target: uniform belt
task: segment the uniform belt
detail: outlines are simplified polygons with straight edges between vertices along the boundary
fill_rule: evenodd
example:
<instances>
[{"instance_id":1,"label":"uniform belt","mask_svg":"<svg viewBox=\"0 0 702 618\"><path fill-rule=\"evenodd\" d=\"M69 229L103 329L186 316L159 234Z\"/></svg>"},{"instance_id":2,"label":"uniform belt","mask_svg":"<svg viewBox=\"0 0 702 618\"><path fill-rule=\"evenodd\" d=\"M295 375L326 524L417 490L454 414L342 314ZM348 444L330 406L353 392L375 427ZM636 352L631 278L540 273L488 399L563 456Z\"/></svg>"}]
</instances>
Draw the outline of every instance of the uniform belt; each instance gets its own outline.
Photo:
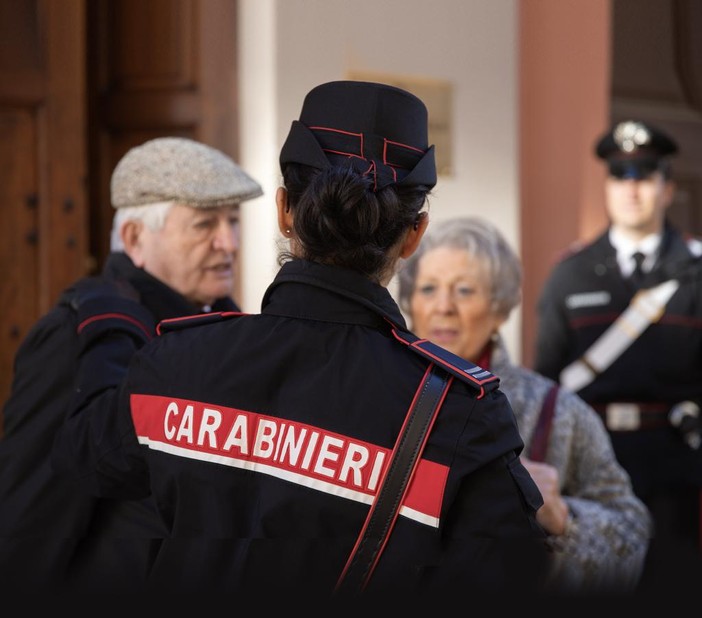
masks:
<instances>
[{"instance_id":1,"label":"uniform belt","mask_svg":"<svg viewBox=\"0 0 702 618\"><path fill-rule=\"evenodd\" d=\"M662 403L643 403L614 402L607 404L590 404L602 418L608 430L613 431L635 431L661 428L670 426L668 415L674 404Z\"/></svg>"}]
</instances>

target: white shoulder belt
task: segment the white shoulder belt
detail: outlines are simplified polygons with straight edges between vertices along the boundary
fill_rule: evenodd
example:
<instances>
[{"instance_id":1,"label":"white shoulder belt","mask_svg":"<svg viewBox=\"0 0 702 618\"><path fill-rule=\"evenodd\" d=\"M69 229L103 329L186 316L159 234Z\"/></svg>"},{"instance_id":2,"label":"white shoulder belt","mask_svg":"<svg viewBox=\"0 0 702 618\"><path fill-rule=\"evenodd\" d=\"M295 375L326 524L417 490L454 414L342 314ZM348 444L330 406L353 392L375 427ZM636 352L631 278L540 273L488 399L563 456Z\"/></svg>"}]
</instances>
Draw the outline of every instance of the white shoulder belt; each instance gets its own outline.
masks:
<instances>
[{"instance_id":1,"label":"white shoulder belt","mask_svg":"<svg viewBox=\"0 0 702 618\"><path fill-rule=\"evenodd\" d=\"M592 345L581 357L562 370L559 380L564 387L576 392L588 384L613 363L623 352L650 324L659 320L663 314L665 306L680 285L679 280L672 279L652 288L640 290L633 298L629 306L617 319Z\"/></svg>"}]
</instances>

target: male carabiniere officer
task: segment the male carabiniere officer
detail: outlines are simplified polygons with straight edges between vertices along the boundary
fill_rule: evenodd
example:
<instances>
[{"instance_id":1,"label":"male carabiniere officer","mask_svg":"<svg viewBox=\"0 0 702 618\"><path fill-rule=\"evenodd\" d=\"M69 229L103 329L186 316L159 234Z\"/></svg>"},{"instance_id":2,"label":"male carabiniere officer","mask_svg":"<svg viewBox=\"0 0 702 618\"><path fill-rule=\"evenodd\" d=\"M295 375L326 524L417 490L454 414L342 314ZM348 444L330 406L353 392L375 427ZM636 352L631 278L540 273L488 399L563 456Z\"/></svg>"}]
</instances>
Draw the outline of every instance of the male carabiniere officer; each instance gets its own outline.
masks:
<instances>
[{"instance_id":1,"label":"male carabiniere officer","mask_svg":"<svg viewBox=\"0 0 702 618\"><path fill-rule=\"evenodd\" d=\"M629 472L635 492L644 500L654 516L655 533L641 586L687 576L690 565L700 573L700 487L702 483L702 451L700 447L700 406L702 402L702 271L700 267L701 242L687 238L672 226L666 215L676 188L671 176L671 157L677 153L677 144L668 134L646 123L632 120L618 123L598 140L595 151L608 167L605 185L606 208L611 224L596 240L571 252L556 265L546 283L538 305L539 319L535 369L575 390L600 413L611 435L617 458Z\"/></svg>"}]
</instances>

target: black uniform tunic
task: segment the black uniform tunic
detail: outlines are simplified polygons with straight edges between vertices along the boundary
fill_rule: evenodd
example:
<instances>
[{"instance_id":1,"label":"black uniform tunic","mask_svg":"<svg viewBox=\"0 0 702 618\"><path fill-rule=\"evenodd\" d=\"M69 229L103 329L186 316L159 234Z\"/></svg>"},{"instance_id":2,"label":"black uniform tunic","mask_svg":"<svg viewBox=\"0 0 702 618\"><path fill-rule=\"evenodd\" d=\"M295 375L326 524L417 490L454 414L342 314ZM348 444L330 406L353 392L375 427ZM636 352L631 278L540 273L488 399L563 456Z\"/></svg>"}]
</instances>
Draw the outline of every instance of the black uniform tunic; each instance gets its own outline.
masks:
<instances>
[{"instance_id":1,"label":"black uniform tunic","mask_svg":"<svg viewBox=\"0 0 702 618\"><path fill-rule=\"evenodd\" d=\"M231 316L214 324L190 325L163 334L137 353L118 397L100 396L93 367L111 360L84 353L81 389L85 399L63 429L54 451L54 464L66 473L81 477L98 494L139 498L152 493L168 532L153 569L152 585L185 590L213 589L261 594L263 602L276 590L330 594L366 518L382 462L392 448L429 362L392 336L392 326L406 331L403 318L387 290L350 271L297 260L285 264L264 296L261 315ZM533 519L542 497L517 458L523 446L508 399L497 389L455 379L433 428L412 490L372 579L369 591L392 584L406 587L429 583L455 591L496 591L507 585L533 586L544 562L543 532ZM112 361L122 352L114 345Z\"/></svg>"},{"instance_id":2,"label":"black uniform tunic","mask_svg":"<svg viewBox=\"0 0 702 618\"><path fill-rule=\"evenodd\" d=\"M680 280L680 287L670 299L660 320L651 324L614 362L577 393L603 414L610 403L634 403L642 408L641 429L629 431L610 431L617 458L630 475L635 491L652 510L657 528L654 536L669 540L691 552L699 550L700 504L699 488L702 484L702 451L691 449L667 420L668 411L675 403L690 400L702 405L702 270L699 259L674 227L666 226L657 260L652 270L644 275L642 288L648 288L673 278ZM556 265L545 285L539 303L539 328L534 369L556 380L567 365L582 356L627 307L637 290L620 272L607 231L592 243L566 257Z\"/></svg>"},{"instance_id":3,"label":"black uniform tunic","mask_svg":"<svg viewBox=\"0 0 702 618\"><path fill-rule=\"evenodd\" d=\"M135 339L133 349L154 333L155 325L159 320L198 313L203 309L193 305L182 296L132 263L124 253L113 253L108 257L101 276L81 279L65 291L55 306L35 324L21 345L15 358L12 389L4 408L4 435L0 443L0 587L33 589L37 586L65 586L69 566L72 580L81 572L80 582L87 576L97 585L104 574L102 568L108 568L114 583L143 579L149 548L143 543L127 539L162 537L163 529L154 509L146 502L119 502L95 498L69 480L55 474L50 466L50 453L56 430L64 421L74 389L79 349L78 325L83 312L118 312L125 302L137 314L145 329L143 340ZM110 367L110 380L115 381L125 373L129 356ZM238 310L230 298L222 298L215 303L214 310Z\"/></svg>"}]
</instances>

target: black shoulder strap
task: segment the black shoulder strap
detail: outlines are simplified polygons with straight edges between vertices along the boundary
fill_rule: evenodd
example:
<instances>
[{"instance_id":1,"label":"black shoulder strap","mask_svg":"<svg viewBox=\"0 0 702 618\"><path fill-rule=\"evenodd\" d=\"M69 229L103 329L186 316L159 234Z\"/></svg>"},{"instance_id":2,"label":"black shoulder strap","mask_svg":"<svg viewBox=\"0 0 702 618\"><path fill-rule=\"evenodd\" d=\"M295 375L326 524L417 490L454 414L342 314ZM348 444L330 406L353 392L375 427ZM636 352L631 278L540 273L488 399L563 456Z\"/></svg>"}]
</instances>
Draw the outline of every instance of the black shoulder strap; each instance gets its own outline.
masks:
<instances>
[{"instance_id":1,"label":"black shoulder strap","mask_svg":"<svg viewBox=\"0 0 702 618\"><path fill-rule=\"evenodd\" d=\"M434 422L452 379L444 370L432 364L425 375L410 408L393 450L387 470L360 534L336 586L336 594L360 593L367 586L396 521L402 503Z\"/></svg>"}]
</instances>

